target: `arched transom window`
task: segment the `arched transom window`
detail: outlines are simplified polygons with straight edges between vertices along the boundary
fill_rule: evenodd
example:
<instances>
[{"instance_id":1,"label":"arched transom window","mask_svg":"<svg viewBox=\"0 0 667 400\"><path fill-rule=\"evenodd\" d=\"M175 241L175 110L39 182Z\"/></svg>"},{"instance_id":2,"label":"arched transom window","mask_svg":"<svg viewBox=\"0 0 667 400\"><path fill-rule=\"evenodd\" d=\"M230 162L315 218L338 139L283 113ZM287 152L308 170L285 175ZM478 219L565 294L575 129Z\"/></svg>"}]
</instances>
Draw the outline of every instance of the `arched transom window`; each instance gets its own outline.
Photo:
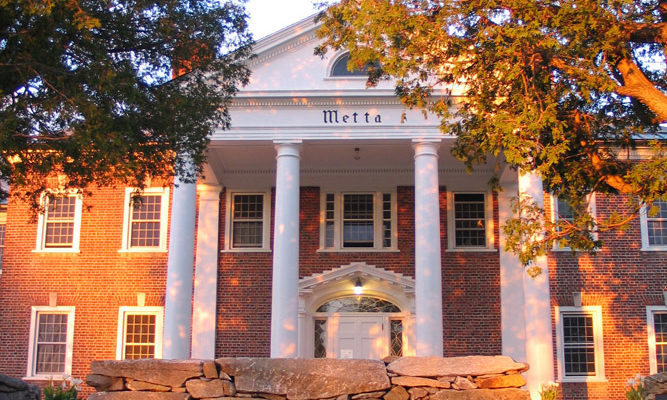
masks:
<instances>
[{"instance_id":1,"label":"arched transom window","mask_svg":"<svg viewBox=\"0 0 667 400\"><path fill-rule=\"evenodd\" d=\"M388 313L401 312L400 308L391 302L376 297L366 296L350 296L333 299L320 306L317 310L317 312L335 313L338 312L367 312Z\"/></svg>"}]
</instances>

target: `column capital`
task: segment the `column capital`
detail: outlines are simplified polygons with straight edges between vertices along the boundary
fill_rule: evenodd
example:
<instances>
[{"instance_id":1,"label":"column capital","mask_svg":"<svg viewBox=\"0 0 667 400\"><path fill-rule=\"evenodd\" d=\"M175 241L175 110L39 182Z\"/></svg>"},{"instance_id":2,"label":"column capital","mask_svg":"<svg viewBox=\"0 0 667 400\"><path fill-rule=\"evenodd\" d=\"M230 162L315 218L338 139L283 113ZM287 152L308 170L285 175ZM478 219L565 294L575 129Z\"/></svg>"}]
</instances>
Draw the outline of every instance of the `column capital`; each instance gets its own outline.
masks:
<instances>
[{"instance_id":1,"label":"column capital","mask_svg":"<svg viewBox=\"0 0 667 400\"><path fill-rule=\"evenodd\" d=\"M428 155L438 157L438 150L441 143L441 139L412 139L412 146L415 152L415 158L424 155Z\"/></svg>"},{"instance_id":2,"label":"column capital","mask_svg":"<svg viewBox=\"0 0 667 400\"><path fill-rule=\"evenodd\" d=\"M300 158L300 153L302 141L300 140L274 140L274 146L277 153L276 158L285 156L289 156L293 157Z\"/></svg>"},{"instance_id":3,"label":"column capital","mask_svg":"<svg viewBox=\"0 0 667 400\"><path fill-rule=\"evenodd\" d=\"M222 186L218 185L208 184L203 184L197 184L196 190L199 196L200 200L217 200L221 191L222 191Z\"/></svg>"}]
</instances>

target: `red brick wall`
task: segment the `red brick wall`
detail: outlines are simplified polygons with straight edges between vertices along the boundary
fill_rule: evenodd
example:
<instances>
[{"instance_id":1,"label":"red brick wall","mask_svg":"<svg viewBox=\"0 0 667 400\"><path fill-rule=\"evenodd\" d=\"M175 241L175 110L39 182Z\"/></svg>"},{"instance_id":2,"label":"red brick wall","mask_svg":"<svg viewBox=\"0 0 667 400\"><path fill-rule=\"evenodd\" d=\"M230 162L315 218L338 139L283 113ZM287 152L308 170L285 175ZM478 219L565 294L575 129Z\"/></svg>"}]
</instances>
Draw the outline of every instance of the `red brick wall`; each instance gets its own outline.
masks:
<instances>
[{"instance_id":1,"label":"red brick wall","mask_svg":"<svg viewBox=\"0 0 667 400\"><path fill-rule=\"evenodd\" d=\"M11 198L7 213L6 245L0 289L0 373L21 377L26 376L29 339L31 306L49 306L49 293L57 293L57 306L75 306L74 341L72 371L73 377L86 378L92 359L116 359L118 311L120 306L137 306L137 293L146 293L145 306L164 306L167 253L120 253L123 223L124 188L102 188L93 190L93 196L84 196L83 204L79 253L34 253L38 225L30 219L30 208Z\"/></svg>"},{"instance_id":2,"label":"red brick wall","mask_svg":"<svg viewBox=\"0 0 667 400\"><path fill-rule=\"evenodd\" d=\"M445 251L447 245L446 228L446 193L443 188L440 195L441 205L441 228L443 275L443 315L445 355L497 354L501 352L499 265L498 252L469 252L449 253ZM272 253L221 253L218 287L218 303L216 356L268 356L270 336ZM316 187L302 187L300 197L300 277L316 274L354 262L362 262L409 276L414 278L414 189L410 187L397 187L397 214L398 252L316 252L319 247L320 189ZM221 204L220 227L220 247L224 249L225 201ZM494 213L497 217L497 197L494 195Z\"/></svg>"},{"instance_id":3,"label":"red brick wall","mask_svg":"<svg viewBox=\"0 0 667 400\"><path fill-rule=\"evenodd\" d=\"M665 252L642 252L639 217L632 222L627 230L601 233L599 237L604 243L602 250L594 254L573 254L569 251L551 252L548 259L550 284L552 300L552 315L555 306L573 306L572 292L582 292L582 305L601 306L606 383L564 383L562 387L563 399L623 399L627 380L639 373L646 376L649 372L648 345L646 307L652 305L664 305L663 290L667 290L667 257ZM605 196L597 194L596 199L597 218L607 217L614 210L626 210L625 200L619 196ZM554 359L557 355L558 345L554 339Z\"/></svg>"}]
</instances>

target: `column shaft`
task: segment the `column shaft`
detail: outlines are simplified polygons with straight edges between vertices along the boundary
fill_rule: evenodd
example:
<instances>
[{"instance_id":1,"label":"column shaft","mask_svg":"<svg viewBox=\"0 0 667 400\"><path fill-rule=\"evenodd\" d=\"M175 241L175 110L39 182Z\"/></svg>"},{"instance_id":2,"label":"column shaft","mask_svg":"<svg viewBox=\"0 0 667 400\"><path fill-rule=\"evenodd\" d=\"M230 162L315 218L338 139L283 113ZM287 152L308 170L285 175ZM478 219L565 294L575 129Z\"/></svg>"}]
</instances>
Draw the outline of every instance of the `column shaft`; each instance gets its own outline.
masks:
<instances>
[{"instance_id":1,"label":"column shaft","mask_svg":"<svg viewBox=\"0 0 667 400\"><path fill-rule=\"evenodd\" d=\"M273 264L271 334L271 357L297 357L298 349L298 281L299 259L299 213L300 147L299 143L277 143L276 148L277 153L275 214L274 231Z\"/></svg>"},{"instance_id":2,"label":"column shaft","mask_svg":"<svg viewBox=\"0 0 667 400\"><path fill-rule=\"evenodd\" d=\"M527 273L523 272L525 325L526 329L526 360L532 368L526 372L527 386L533 399L539 399L540 384L554 380L554 368L550 295L548 266L546 256L542 256L535 260L535 264L542 268L542 274L535 278L531 278ZM520 196L530 196L539 207L544 208L543 187L541 178L535 173L521 173L518 180Z\"/></svg>"},{"instance_id":3,"label":"column shaft","mask_svg":"<svg viewBox=\"0 0 667 400\"><path fill-rule=\"evenodd\" d=\"M440 232L438 157L437 149L440 143L434 142L416 142L414 146L415 154L415 270L416 286L415 291L416 313L416 356L443 356L442 293L441 249Z\"/></svg>"},{"instance_id":4,"label":"column shaft","mask_svg":"<svg viewBox=\"0 0 667 400\"><path fill-rule=\"evenodd\" d=\"M194 258L195 222L196 206L196 183L185 183L176 178L174 188L170 229L165 308L163 347L163 358L168 359L190 359L192 303L192 281Z\"/></svg>"},{"instance_id":5,"label":"column shaft","mask_svg":"<svg viewBox=\"0 0 667 400\"><path fill-rule=\"evenodd\" d=\"M221 187L213 185L197 185L199 199L195 264L195 274L193 306L192 347L192 358L199 359L215 359L216 319L218 262L219 217L220 195Z\"/></svg>"}]
</instances>

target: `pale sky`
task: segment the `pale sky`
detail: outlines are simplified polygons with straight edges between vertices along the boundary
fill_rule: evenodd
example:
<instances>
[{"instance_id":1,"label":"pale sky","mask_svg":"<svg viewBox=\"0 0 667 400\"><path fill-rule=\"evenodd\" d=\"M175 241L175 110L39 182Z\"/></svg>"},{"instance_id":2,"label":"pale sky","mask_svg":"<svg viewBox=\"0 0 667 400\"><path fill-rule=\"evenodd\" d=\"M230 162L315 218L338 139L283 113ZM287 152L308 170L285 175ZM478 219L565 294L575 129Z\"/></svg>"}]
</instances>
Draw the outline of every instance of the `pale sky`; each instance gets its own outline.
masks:
<instances>
[{"instance_id":1,"label":"pale sky","mask_svg":"<svg viewBox=\"0 0 667 400\"><path fill-rule=\"evenodd\" d=\"M313 14L319 11L313 3L318 2L322 0L249 0L246 4L246 10L250 17L249 22L250 29L256 41L266 36Z\"/></svg>"}]
</instances>

